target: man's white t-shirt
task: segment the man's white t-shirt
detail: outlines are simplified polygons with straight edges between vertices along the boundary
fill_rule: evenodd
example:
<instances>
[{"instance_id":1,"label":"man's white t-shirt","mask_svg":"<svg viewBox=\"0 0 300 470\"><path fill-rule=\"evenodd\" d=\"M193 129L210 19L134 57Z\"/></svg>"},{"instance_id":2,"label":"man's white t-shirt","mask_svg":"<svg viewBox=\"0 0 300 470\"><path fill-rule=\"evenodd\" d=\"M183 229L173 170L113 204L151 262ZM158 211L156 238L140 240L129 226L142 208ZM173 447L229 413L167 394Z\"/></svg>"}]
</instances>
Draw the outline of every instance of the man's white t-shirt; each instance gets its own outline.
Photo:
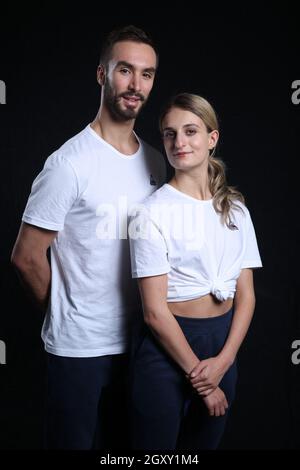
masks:
<instances>
[{"instance_id":1,"label":"man's white t-shirt","mask_svg":"<svg viewBox=\"0 0 300 470\"><path fill-rule=\"evenodd\" d=\"M57 355L75 357L89 357L122 353L127 350L127 338L131 315L139 308L140 303L138 289L131 277L129 246L127 227L128 223L128 214L132 205L141 202L165 181L165 164L163 156L153 148L138 138L139 146L137 153L128 156L121 153L105 141L88 125L85 129L65 143L47 159L43 169L34 181L22 220L28 224L59 232L51 246L51 295L42 331L46 351Z\"/></svg>"},{"instance_id":2,"label":"man's white t-shirt","mask_svg":"<svg viewBox=\"0 0 300 470\"><path fill-rule=\"evenodd\" d=\"M131 250L132 276L136 278L168 274L168 284L167 301L176 302L194 299L211 293L220 301L235 297L236 283L242 268L257 268L262 266L254 228L249 211L243 203L236 201L239 209L231 210L231 221L233 230L222 224L220 215L215 211L212 200L198 200L178 190L169 184L165 184L146 199L142 205L133 213L129 226L129 230Z\"/></svg>"}]
</instances>

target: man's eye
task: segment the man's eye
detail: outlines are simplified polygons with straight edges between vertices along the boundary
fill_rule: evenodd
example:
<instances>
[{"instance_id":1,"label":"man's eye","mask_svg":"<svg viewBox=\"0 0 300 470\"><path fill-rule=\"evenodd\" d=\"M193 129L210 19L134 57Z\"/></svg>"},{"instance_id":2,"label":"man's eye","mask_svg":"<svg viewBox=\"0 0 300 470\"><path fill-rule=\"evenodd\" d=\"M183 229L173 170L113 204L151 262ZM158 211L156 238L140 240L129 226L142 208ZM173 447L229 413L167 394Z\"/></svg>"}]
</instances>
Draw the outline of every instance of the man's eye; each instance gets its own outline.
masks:
<instances>
[{"instance_id":1,"label":"man's eye","mask_svg":"<svg viewBox=\"0 0 300 470\"><path fill-rule=\"evenodd\" d=\"M151 79L152 77L153 76L149 73L144 73L143 76L147 79Z\"/></svg>"},{"instance_id":2,"label":"man's eye","mask_svg":"<svg viewBox=\"0 0 300 470\"><path fill-rule=\"evenodd\" d=\"M171 131L167 131L163 132L163 138L168 139L174 138L175 137L175 133Z\"/></svg>"},{"instance_id":3,"label":"man's eye","mask_svg":"<svg viewBox=\"0 0 300 470\"><path fill-rule=\"evenodd\" d=\"M126 74L130 73L130 70L125 68L121 68L123 69L120 69L120 72L124 74Z\"/></svg>"}]
</instances>

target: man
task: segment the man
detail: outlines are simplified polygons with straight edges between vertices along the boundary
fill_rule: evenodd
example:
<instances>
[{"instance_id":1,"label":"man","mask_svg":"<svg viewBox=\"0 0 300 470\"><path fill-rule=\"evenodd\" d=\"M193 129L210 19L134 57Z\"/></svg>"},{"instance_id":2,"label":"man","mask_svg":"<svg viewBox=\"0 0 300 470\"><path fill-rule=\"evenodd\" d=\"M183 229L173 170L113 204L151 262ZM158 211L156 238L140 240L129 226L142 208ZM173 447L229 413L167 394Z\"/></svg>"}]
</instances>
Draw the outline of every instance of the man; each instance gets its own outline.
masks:
<instances>
[{"instance_id":1,"label":"man","mask_svg":"<svg viewBox=\"0 0 300 470\"><path fill-rule=\"evenodd\" d=\"M97 413L103 418L101 400L104 391L113 383L118 391L114 402L109 405L114 410L115 422L109 423L116 437L122 421L117 415L121 397L125 403L125 391L122 380L126 374L127 349L130 318L139 308L139 294L131 279L129 249L127 237L127 218L131 206L140 202L164 182L165 171L163 156L137 137L133 129L136 118L146 102L153 85L158 59L152 40L141 30L132 25L109 33L103 47L96 78L102 88L100 106L96 119L82 131L63 145L48 158L42 171L34 181L29 199L23 215L21 228L12 255L12 261L25 285L40 308L46 311L42 334L48 357L48 376L46 442L47 448L88 449L94 446L97 427ZM47 250L51 246L51 269L47 257Z\"/></svg>"}]
</instances>

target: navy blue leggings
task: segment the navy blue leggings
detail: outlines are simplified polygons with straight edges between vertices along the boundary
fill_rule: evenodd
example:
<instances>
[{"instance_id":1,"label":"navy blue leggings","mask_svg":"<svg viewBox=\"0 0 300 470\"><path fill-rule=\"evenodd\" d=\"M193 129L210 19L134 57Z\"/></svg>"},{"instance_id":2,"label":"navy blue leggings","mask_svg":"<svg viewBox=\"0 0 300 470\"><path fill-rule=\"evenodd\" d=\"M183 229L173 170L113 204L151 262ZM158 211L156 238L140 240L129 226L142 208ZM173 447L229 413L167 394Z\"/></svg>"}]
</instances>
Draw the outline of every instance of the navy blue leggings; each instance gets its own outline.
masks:
<instances>
[{"instance_id":1,"label":"navy blue leggings","mask_svg":"<svg viewBox=\"0 0 300 470\"><path fill-rule=\"evenodd\" d=\"M82 450L95 448L102 449L127 449L129 444L126 440L128 433L127 395L128 385L127 381L128 359L127 355L123 354L84 358L61 357L56 355L48 354L48 378L46 412L45 447L49 449L73 449Z\"/></svg>"},{"instance_id":2,"label":"navy blue leggings","mask_svg":"<svg viewBox=\"0 0 300 470\"><path fill-rule=\"evenodd\" d=\"M131 438L133 450L187 450L216 449L223 435L229 408L224 416L209 416L207 409L202 399L188 382L183 371L179 367L167 354L148 328L144 326L132 356L131 371L130 399L131 421ZM175 316L186 338L196 355L201 359L212 357L220 352L226 340L232 322L233 308L223 315L215 317L203 318L191 318ZM235 362L226 373L219 385L225 394L230 407L234 397L237 374Z\"/></svg>"}]
</instances>

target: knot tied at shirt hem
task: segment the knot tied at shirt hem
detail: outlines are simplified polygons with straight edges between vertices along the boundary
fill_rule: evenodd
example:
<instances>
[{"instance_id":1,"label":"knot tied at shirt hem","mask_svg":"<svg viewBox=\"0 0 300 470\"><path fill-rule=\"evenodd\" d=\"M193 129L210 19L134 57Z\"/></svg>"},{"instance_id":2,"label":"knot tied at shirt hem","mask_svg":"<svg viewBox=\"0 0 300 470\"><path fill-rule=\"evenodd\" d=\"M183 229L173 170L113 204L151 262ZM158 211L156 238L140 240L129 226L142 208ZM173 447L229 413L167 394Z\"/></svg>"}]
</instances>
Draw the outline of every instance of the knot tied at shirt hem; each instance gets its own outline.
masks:
<instances>
[{"instance_id":1,"label":"knot tied at shirt hem","mask_svg":"<svg viewBox=\"0 0 300 470\"><path fill-rule=\"evenodd\" d=\"M232 298L234 297L235 287L235 283L231 282L226 282L220 279L216 279L211 282L210 292L220 301L224 301L228 299L228 298Z\"/></svg>"}]
</instances>

